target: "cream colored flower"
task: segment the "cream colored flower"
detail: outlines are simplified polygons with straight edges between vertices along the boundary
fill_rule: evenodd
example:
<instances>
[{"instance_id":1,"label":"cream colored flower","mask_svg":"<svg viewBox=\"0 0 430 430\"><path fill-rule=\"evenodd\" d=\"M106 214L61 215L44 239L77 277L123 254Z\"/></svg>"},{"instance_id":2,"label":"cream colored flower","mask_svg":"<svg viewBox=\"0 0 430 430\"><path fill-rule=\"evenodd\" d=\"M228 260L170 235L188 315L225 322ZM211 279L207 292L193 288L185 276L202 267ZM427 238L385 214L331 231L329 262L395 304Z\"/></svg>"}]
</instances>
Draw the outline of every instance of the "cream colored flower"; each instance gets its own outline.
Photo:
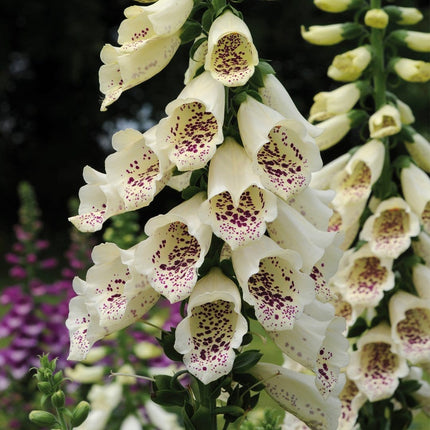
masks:
<instances>
[{"instance_id":1,"label":"cream colored flower","mask_svg":"<svg viewBox=\"0 0 430 430\"><path fill-rule=\"evenodd\" d=\"M314 0L315 6L322 10L326 12L337 13L343 12L349 9L353 9L361 5L361 1L357 0Z\"/></svg>"},{"instance_id":2,"label":"cream colored flower","mask_svg":"<svg viewBox=\"0 0 430 430\"><path fill-rule=\"evenodd\" d=\"M415 264L412 269L412 279L415 289L420 297L424 299L430 299L430 267L426 265L420 264ZM423 232L420 236L425 235Z\"/></svg>"},{"instance_id":3,"label":"cream colored flower","mask_svg":"<svg viewBox=\"0 0 430 430\"><path fill-rule=\"evenodd\" d=\"M329 68L327 73L329 77L337 81L348 82L353 81L359 78L364 70L366 69L370 62L372 57L370 51L370 46L365 45L336 56Z\"/></svg>"},{"instance_id":4,"label":"cream colored flower","mask_svg":"<svg viewBox=\"0 0 430 430\"><path fill-rule=\"evenodd\" d=\"M382 9L369 9L366 13L364 19L365 24L370 27L379 29L383 29L387 27L389 20L389 15Z\"/></svg>"},{"instance_id":5,"label":"cream colored flower","mask_svg":"<svg viewBox=\"0 0 430 430\"><path fill-rule=\"evenodd\" d=\"M418 52L430 52L430 33L419 32L415 31L403 30L396 30L391 33L389 37L399 43L406 46L411 49Z\"/></svg>"},{"instance_id":6,"label":"cream colored flower","mask_svg":"<svg viewBox=\"0 0 430 430\"><path fill-rule=\"evenodd\" d=\"M392 135L396 134L400 131L402 126L401 124L400 113L394 106L386 104L376 111L369 119L369 123L370 137L375 138L381 138Z\"/></svg>"},{"instance_id":7,"label":"cream colored flower","mask_svg":"<svg viewBox=\"0 0 430 430\"><path fill-rule=\"evenodd\" d=\"M430 80L430 63L425 61L408 59L409 58L397 58L392 61L393 67L395 71L400 77L406 81L411 82L417 82L421 83L426 82Z\"/></svg>"},{"instance_id":8,"label":"cream colored flower","mask_svg":"<svg viewBox=\"0 0 430 430\"><path fill-rule=\"evenodd\" d=\"M327 46L336 44L346 39L349 39L358 36L362 30L361 25L354 23L344 23L340 24L335 24L320 26L311 26L308 30L303 26L301 26L301 36L308 42L317 45Z\"/></svg>"},{"instance_id":9,"label":"cream colored flower","mask_svg":"<svg viewBox=\"0 0 430 430\"><path fill-rule=\"evenodd\" d=\"M413 140L412 142L404 142L406 148L409 153L417 165L426 172L430 174L430 143L425 137L418 133L414 133L412 136Z\"/></svg>"},{"instance_id":10,"label":"cream colored flower","mask_svg":"<svg viewBox=\"0 0 430 430\"><path fill-rule=\"evenodd\" d=\"M388 12L390 16L391 20L398 24L403 25L413 25L417 23L423 19L423 15L419 9L411 7L402 7L390 5L383 8Z\"/></svg>"},{"instance_id":11,"label":"cream colored flower","mask_svg":"<svg viewBox=\"0 0 430 430\"><path fill-rule=\"evenodd\" d=\"M409 125L415 122L415 118L411 108L405 103L399 99L396 99L396 106L400 114L401 123L407 125Z\"/></svg>"}]
</instances>

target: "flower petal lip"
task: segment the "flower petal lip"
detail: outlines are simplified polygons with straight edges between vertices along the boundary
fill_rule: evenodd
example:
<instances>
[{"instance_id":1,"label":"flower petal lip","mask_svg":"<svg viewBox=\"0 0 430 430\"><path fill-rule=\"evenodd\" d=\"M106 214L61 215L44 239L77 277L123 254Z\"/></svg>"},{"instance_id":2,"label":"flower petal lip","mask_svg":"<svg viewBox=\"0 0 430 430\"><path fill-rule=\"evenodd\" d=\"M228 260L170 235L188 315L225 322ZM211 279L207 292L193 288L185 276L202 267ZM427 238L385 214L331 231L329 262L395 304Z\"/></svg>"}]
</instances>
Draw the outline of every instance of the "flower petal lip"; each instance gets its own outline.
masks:
<instances>
[{"instance_id":1,"label":"flower petal lip","mask_svg":"<svg viewBox=\"0 0 430 430\"><path fill-rule=\"evenodd\" d=\"M411 211L409 205L402 199L398 197L394 197L383 201L379 204L374 215L372 215L366 220L360 233L360 239L369 241L372 252L379 257L396 258L405 251L411 245L411 237L415 237L419 234L420 228L418 217Z\"/></svg>"},{"instance_id":2,"label":"flower petal lip","mask_svg":"<svg viewBox=\"0 0 430 430\"><path fill-rule=\"evenodd\" d=\"M218 80L224 85L230 87L243 86L254 73L254 68L258 63L258 53L253 43L251 34L245 23L231 12L227 10L213 22L208 34L208 50L204 66L206 71L210 71L214 79Z\"/></svg>"},{"instance_id":3,"label":"flower petal lip","mask_svg":"<svg viewBox=\"0 0 430 430\"><path fill-rule=\"evenodd\" d=\"M350 82L359 78L364 70L366 69L370 62L372 57L368 45L362 46L335 56L334 60L328 69L327 75L334 80L344 82Z\"/></svg>"},{"instance_id":4,"label":"flower petal lip","mask_svg":"<svg viewBox=\"0 0 430 430\"><path fill-rule=\"evenodd\" d=\"M152 218L145 224L145 232L149 237L137 246L135 267L138 272L147 276L152 287L157 291L165 296L172 303L182 300L189 296L197 280L197 271L203 262L210 245L212 233L209 226L202 224L198 216L199 208L204 198L203 193L199 193L192 198L184 202L167 213Z\"/></svg>"},{"instance_id":5,"label":"flower petal lip","mask_svg":"<svg viewBox=\"0 0 430 430\"><path fill-rule=\"evenodd\" d=\"M248 246L242 247L233 252L232 259L236 275L243 292L244 300L254 307L256 316L265 329L274 331L293 328L294 322L303 312L303 307L314 299L315 295L313 282L306 274L300 271L301 259L299 254L290 250L284 250L264 235L260 240L252 242Z\"/></svg>"},{"instance_id":6,"label":"flower petal lip","mask_svg":"<svg viewBox=\"0 0 430 430\"><path fill-rule=\"evenodd\" d=\"M391 64L393 64L393 68L397 75L406 81L410 82L414 82L421 83L426 82L430 80L430 63L420 60L416 60L405 58L395 58L391 60Z\"/></svg>"},{"instance_id":7,"label":"flower petal lip","mask_svg":"<svg viewBox=\"0 0 430 430\"><path fill-rule=\"evenodd\" d=\"M250 370L250 373L264 383L266 393L275 400L282 408L296 416L308 425L311 430L336 430L341 409L341 405L336 393L324 400L314 385L314 377L311 375L307 375L294 371L269 363L260 362ZM340 383L339 388L344 384Z\"/></svg>"},{"instance_id":8,"label":"flower petal lip","mask_svg":"<svg viewBox=\"0 0 430 430\"><path fill-rule=\"evenodd\" d=\"M212 160L209 168L208 187L208 199L201 207L200 214L202 221L211 226L214 233L225 241L233 248L240 246L250 241L257 239L263 235L266 229L266 223L272 221L277 215L276 197L269 191L263 188L259 177L253 172L251 161L243 148L231 138L227 138L223 144L217 151Z\"/></svg>"},{"instance_id":9,"label":"flower petal lip","mask_svg":"<svg viewBox=\"0 0 430 430\"><path fill-rule=\"evenodd\" d=\"M398 344L402 354L414 365L426 363L430 363L430 298L424 299L402 291L399 291L391 297L389 304L389 309L391 328L391 334L394 342Z\"/></svg>"},{"instance_id":10,"label":"flower petal lip","mask_svg":"<svg viewBox=\"0 0 430 430\"><path fill-rule=\"evenodd\" d=\"M399 110L392 105L386 104L376 111L369 119L369 124L370 136L373 138L381 138L393 135L398 133L401 129L402 125Z\"/></svg>"},{"instance_id":11,"label":"flower petal lip","mask_svg":"<svg viewBox=\"0 0 430 430\"><path fill-rule=\"evenodd\" d=\"M160 121L156 132L157 146L168 151L170 160L175 164L180 171L196 170L205 166L215 153L216 146L223 142L223 128L225 95L223 85L212 78L209 72L205 72L189 82L180 94L177 99L169 103L166 108L167 117Z\"/></svg>"},{"instance_id":12,"label":"flower petal lip","mask_svg":"<svg viewBox=\"0 0 430 430\"><path fill-rule=\"evenodd\" d=\"M235 356L234 349L240 346L244 335L248 329L247 320L240 314L240 295L235 284L228 278L224 276L219 268L214 268L197 283L190 298L187 310L187 317L179 323L176 332L174 348L180 353L184 355L183 361L188 370L201 381L206 384L215 380L231 371Z\"/></svg>"}]
</instances>

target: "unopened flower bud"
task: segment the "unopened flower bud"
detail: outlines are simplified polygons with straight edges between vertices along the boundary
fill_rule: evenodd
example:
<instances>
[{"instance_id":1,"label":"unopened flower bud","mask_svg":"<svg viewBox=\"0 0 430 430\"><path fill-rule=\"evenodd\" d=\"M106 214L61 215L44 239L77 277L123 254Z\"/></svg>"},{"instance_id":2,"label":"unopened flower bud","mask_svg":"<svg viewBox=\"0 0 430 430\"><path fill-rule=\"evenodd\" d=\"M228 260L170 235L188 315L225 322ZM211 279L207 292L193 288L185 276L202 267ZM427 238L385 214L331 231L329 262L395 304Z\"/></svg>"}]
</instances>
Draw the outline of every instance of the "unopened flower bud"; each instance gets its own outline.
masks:
<instances>
[{"instance_id":1,"label":"unopened flower bud","mask_svg":"<svg viewBox=\"0 0 430 430\"><path fill-rule=\"evenodd\" d=\"M370 136L373 138L381 138L392 135L396 134L400 131L402 126L399 111L393 106L387 104L383 106L369 118L369 124Z\"/></svg>"},{"instance_id":2,"label":"unopened flower bud","mask_svg":"<svg viewBox=\"0 0 430 430\"><path fill-rule=\"evenodd\" d=\"M404 142L407 150L418 167L419 167L428 173L430 173L430 143L425 137L418 133L413 133L412 137L413 137L412 141L407 142L407 141Z\"/></svg>"},{"instance_id":3,"label":"unopened flower bud","mask_svg":"<svg viewBox=\"0 0 430 430\"><path fill-rule=\"evenodd\" d=\"M301 28L301 34L304 39L310 43L317 45L327 46L336 44L346 39L351 39L359 36L363 30L362 25L355 23L345 23L341 24L334 24L322 26L311 26L307 31L303 25Z\"/></svg>"},{"instance_id":4,"label":"unopened flower bud","mask_svg":"<svg viewBox=\"0 0 430 430\"><path fill-rule=\"evenodd\" d=\"M387 27L389 20L389 15L382 9L371 9L366 12L364 19L365 24L370 27L379 29L383 29Z\"/></svg>"},{"instance_id":5,"label":"unopened flower bud","mask_svg":"<svg viewBox=\"0 0 430 430\"><path fill-rule=\"evenodd\" d=\"M421 32L404 30L396 30L389 35L390 39L415 51L422 52L430 52L430 33Z\"/></svg>"},{"instance_id":6,"label":"unopened flower bud","mask_svg":"<svg viewBox=\"0 0 430 430\"><path fill-rule=\"evenodd\" d=\"M337 81L347 82L357 80L371 61L371 55L369 46L365 45L336 56L329 68L327 73L329 77Z\"/></svg>"},{"instance_id":7,"label":"unopened flower bud","mask_svg":"<svg viewBox=\"0 0 430 430\"><path fill-rule=\"evenodd\" d=\"M425 61L408 59L406 58L398 58L398 57L391 60L391 65L397 74L399 76L406 81L411 82L421 83L426 82L430 80L430 63Z\"/></svg>"},{"instance_id":8,"label":"unopened flower bud","mask_svg":"<svg viewBox=\"0 0 430 430\"><path fill-rule=\"evenodd\" d=\"M413 25L417 23L423 19L423 15L418 9L411 7L401 7L391 5L383 8L388 14L390 16L390 20L397 24L404 25Z\"/></svg>"},{"instance_id":9,"label":"unopened flower bud","mask_svg":"<svg viewBox=\"0 0 430 430\"><path fill-rule=\"evenodd\" d=\"M52 426L57 423L56 417L52 414L48 412L40 410L34 410L30 412L29 416L29 420L35 424L42 427L48 427Z\"/></svg>"},{"instance_id":10,"label":"unopened flower bud","mask_svg":"<svg viewBox=\"0 0 430 430\"><path fill-rule=\"evenodd\" d=\"M400 113L400 117L402 124L409 125L415 122L415 118L411 109L407 104L402 101L398 99L396 99L396 105L399 112Z\"/></svg>"},{"instance_id":11,"label":"unopened flower bud","mask_svg":"<svg viewBox=\"0 0 430 430\"><path fill-rule=\"evenodd\" d=\"M44 394L50 394L52 391L51 383L42 381L43 382L38 382L37 385L38 389Z\"/></svg>"},{"instance_id":12,"label":"unopened flower bud","mask_svg":"<svg viewBox=\"0 0 430 430\"><path fill-rule=\"evenodd\" d=\"M87 418L90 410L90 406L88 402L84 401L80 401L73 411L71 419L71 423L73 427L77 427L81 425Z\"/></svg>"},{"instance_id":13,"label":"unopened flower bud","mask_svg":"<svg viewBox=\"0 0 430 430\"><path fill-rule=\"evenodd\" d=\"M51 399L52 405L56 408L60 408L64 407L65 403L65 396L63 391L62 390L58 390L52 395Z\"/></svg>"},{"instance_id":14,"label":"unopened flower bud","mask_svg":"<svg viewBox=\"0 0 430 430\"><path fill-rule=\"evenodd\" d=\"M363 4L363 0L313 0L316 7L326 12L334 13L338 13L343 12L350 9L354 9L359 7Z\"/></svg>"}]
</instances>

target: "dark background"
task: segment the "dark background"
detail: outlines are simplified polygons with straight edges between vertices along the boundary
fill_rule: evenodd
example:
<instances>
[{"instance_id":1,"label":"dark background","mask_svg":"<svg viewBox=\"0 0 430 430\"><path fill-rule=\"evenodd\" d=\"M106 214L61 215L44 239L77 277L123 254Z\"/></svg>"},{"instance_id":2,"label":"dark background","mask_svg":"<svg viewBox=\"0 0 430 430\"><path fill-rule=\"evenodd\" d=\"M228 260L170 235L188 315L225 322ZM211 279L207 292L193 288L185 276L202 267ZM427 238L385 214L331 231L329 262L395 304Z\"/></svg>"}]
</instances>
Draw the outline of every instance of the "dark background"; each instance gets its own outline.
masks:
<instances>
[{"instance_id":1,"label":"dark background","mask_svg":"<svg viewBox=\"0 0 430 430\"><path fill-rule=\"evenodd\" d=\"M82 170L86 164L103 171L111 136L116 130L130 126L139 114L141 132L152 121L157 122L164 114L164 106L178 95L183 86L183 74L187 66L189 45L181 47L168 67L151 80L125 92L106 112L99 112L101 97L98 88L99 53L104 43L116 44L116 31L123 18L123 9L135 3L128 0L20 0L2 0L0 7L0 196L1 200L0 251L8 250L12 235L12 227L17 221L18 198L16 192L18 182L25 179L34 186L42 212L46 235L61 241L61 235L69 229L67 202L70 197L77 196L79 187L83 185ZM236 6L242 11L253 36L260 58L270 59L275 70L303 114L307 114L315 93L333 89L340 85L326 78L326 71L334 55L355 47L356 42L347 42L331 47L319 47L308 44L300 36L300 25L326 24L351 20L351 14L327 14L315 8L311 0L247 0ZM416 129L429 137L429 84L402 84L396 90L404 101L414 106L417 119ZM424 22L410 29L429 31L428 0L416 2L406 0L395 3L402 6L411 5L426 7ZM167 199L176 198L174 194L162 192L156 199L155 204L145 210L145 216L153 216ZM336 149L324 155L326 161L344 149L341 142ZM428 55L414 55L406 51L405 56L430 60Z\"/></svg>"}]
</instances>

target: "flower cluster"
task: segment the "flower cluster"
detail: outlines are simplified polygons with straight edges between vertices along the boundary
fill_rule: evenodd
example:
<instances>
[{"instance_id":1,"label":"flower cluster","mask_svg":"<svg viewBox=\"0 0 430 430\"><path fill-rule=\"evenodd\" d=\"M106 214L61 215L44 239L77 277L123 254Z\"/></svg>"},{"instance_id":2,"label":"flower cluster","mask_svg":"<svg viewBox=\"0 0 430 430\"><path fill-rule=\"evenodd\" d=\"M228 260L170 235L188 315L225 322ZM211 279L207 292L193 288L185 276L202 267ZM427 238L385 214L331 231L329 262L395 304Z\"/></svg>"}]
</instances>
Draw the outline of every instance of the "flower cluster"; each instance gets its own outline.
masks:
<instances>
[{"instance_id":1,"label":"flower cluster","mask_svg":"<svg viewBox=\"0 0 430 430\"><path fill-rule=\"evenodd\" d=\"M382 1L354 1L314 0L315 5L324 11L333 13L355 10L354 22L311 27L301 33L308 42L320 45L331 45L359 36L359 47L336 56L327 71L329 77L344 84L332 91L318 93L310 110L310 119L325 131L315 139L321 150L330 148L344 138L352 127L360 127L366 142L333 160L312 176L310 187L319 190L333 189L336 194L330 205L334 211L329 222L329 231L340 231L343 236L342 248L345 252L340 260L338 270L329 282L329 289L337 296L333 301L337 314L346 317L351 341L350 361L346 369L347 382L341 394L342 408L339 428L352 429L357 422L364 428L389 426L397 420L408 426L412 419L411 407L424 407L428 399L419 394L428 391L428 384L422 380L415 366L427 367L430 363L429 240L430 186L429 169L430 143L410 126L416 120L410 107L387 89L387 74L393 74L408 82L426 82L430 80L430 64L423 61L400 57L406 48L419 53L430 52L430 34L398 29L397 25L414 25L423 18L418 9L388 5L383 8ZM354 108L360 100L372 106L368 111ZM391 412L376 416L385 408ZM418 375L419 384L410 382Z\"/></svg>"},{"instance_id":2,"label":"flower cluster","mask_svg":"<svg viewBox=\"0 0 430 430\"><path fill-rule=\"evenodd\" d=\"M110 216L147 206L166 185L182 191L185 201L164 214L149 219L144 226L146 238L127 250L110 242L95 247L92 253L93 265L88 271L85 279L75 278L72 285L77 295L71 301L67 322L71 343L69 360L84 360L95 342L141 319L163 296L172 304L183 303L187 312L174 330L160 340L167 355L181 361L200 386L197 404L176 380L156 379L154 400L159 392L170 392L190 422L198 421L204 412L212 428L217 412L207 403L207 386L213 383L211 393L217 398L222 389L230 396L225 411L228 420L233 421L256 402L248 393L257 385L249 379L263 380L267 391L286 409L314 428L336 429L341 404L337 396L343 384L339 369L347 364L347 341L343 335L345 324L343 318L335 316L327 281L335 272L340 254L338 233L329 229L331 191L309 188L313 175L323 166L315 140L321 131L304 119L268 64L260 61L249 30L238 11L224 1L196 2L186 0L170 1L160 0L149 6L133 6L125 10L126 19L119 27L118 49L106 44L102 51L101 89L105 96L102 109L119 97L121 92L148 79L164 67L181 42L194 40L184 88L175 100L166 105L166 116L144 133L130 129L120 131L112 137L113 153L105 159L105 174L85 166L84 177L87 184L81 188L79 214L69 219L81 231L98 231ZM306 375L267 363L255 364L261 356L248 351L247 359L240 359L241 346L250 342L249 319L257 320L282 351L308 369L310 374ZM236 375L251 368L248 380ZM203 9L202 23L195 19Z\"/></svg>"}]
</instances>

